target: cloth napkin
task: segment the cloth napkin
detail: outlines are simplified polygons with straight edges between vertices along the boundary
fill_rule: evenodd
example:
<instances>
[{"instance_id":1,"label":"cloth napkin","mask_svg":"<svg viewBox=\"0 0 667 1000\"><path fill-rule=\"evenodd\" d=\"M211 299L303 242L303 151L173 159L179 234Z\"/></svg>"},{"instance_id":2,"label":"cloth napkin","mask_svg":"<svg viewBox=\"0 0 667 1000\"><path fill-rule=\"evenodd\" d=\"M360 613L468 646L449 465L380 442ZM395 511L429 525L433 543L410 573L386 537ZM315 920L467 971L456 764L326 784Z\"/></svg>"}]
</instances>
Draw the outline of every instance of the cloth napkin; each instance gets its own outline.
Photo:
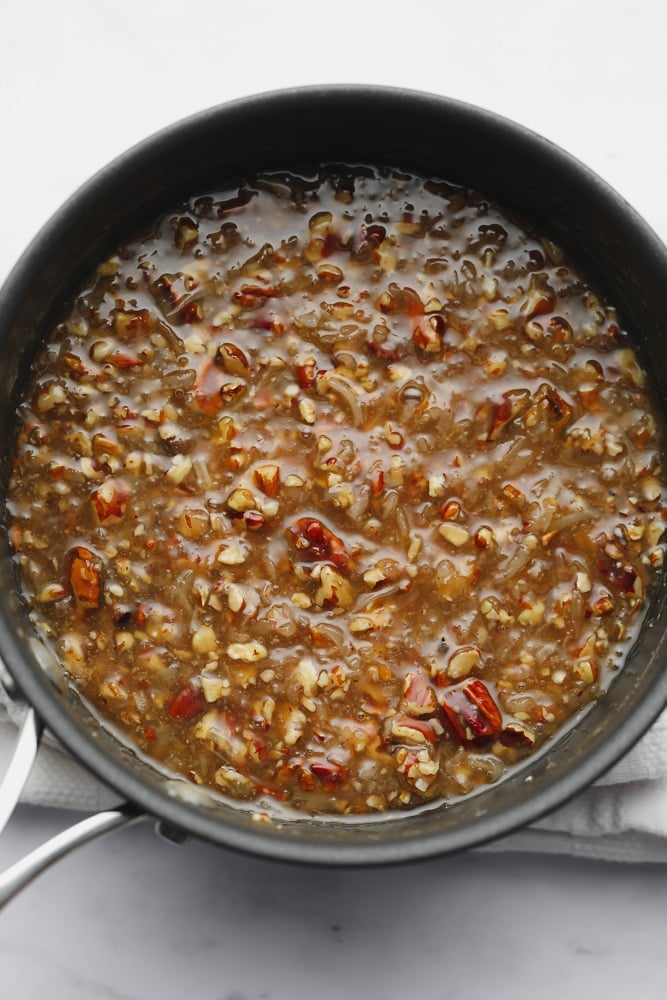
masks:
<instances>
[{"instance_id":1,"label":"cloth napkin","mask_svg":"<svg viewBox=\"0 0 667 1000\"><path fill-rule=\"evenodd\" d=\"M487 851L519 851L564 854L591 859L630 862L667 862L667 710L633 749L599 781L566 805L533 825L483 848ZM65 808L87 812L110 808L118 804L118 795L95 779L47 734L20 801L30 804ZM8 701L0 688L0 775L4 773L16 738L16 726L20 721L21 709Z\"/></svg>"}]
</instances>

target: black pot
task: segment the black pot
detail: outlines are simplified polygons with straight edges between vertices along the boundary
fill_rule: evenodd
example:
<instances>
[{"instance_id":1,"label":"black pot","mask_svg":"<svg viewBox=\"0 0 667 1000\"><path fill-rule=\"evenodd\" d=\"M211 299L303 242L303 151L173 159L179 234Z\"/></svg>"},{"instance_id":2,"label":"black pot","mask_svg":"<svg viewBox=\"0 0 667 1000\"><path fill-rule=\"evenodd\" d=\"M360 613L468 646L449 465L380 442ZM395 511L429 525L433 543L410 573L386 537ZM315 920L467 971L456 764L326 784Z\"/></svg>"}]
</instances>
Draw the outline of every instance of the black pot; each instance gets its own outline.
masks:
<instances>
[{"instance_id":1,"label":"black pot","mask_svg":"<svg viewBox=\"0 0 667 1000\"><path fill-rule=\"evenodd\" d=\"M6 488L17 401L39 344L85 275L104 255L179 199L248 172L272 168L293 169L322 162L378 163L438 176L473 187L530 222L561 245L598 290L616 304L650 375L659 407L667 409L667 250L634 211L589 169L537 135L482 110L444 98L393 89L343 86L298 89L250 98L207 111L162 131L119 158L76 193L36 237L0 292L0 403L3 432L0 493ZM561 739L499 784L454 805L374 821L300 818L271 825L255 823L248 812L213 800L185 782L170 780L136 757L95 720L59 680L33 633L21 601L5 530L0 535L0 654L25 698L70 752L137 809L175 828L217 844L276 859L334 865L368 865L411 860L461 850L501 836L542 816L588 785L632 746L667 703L664 586L656 588L638 643L611 688Z\"/></svg>"}]
</instances>

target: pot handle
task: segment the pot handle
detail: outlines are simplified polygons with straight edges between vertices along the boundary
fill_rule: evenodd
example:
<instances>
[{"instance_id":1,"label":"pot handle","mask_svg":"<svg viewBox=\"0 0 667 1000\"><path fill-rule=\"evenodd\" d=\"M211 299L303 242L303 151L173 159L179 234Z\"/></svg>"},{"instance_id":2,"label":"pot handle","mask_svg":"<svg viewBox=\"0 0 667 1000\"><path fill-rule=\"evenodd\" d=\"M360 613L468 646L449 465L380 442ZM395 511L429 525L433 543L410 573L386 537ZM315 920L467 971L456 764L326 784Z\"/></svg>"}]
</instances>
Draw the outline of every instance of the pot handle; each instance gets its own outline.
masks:
<instances>
[{"instance_id":1,"label":"pot handle","mask_svg":"<svg viewBox=\"0 0 667 1000\"><path fill-rule=\"evenodd\" d=\"M2 833L18 802L22 791L26 783L35 760L43 729L41 721L32 708L27 708L7 771L0 785L0 833Z\"/></svg>"},{"instance_id":2,"label":"pot handle","mask_svg":"<svg viewBox=\"0 0 667 1000\"><path fill-rule=\"evenodd\" d=\"M0 910L40 874L74 849L109 832L136 822L145 816L134 807L126 803L117 809L103 811L82 820L53 837L19 860L0 874ZM9 767L0 786L0 834L13 813L35 760L43 729L43 725L32 708L28 707L22 724Z\"/></svg>"}]
</instances>

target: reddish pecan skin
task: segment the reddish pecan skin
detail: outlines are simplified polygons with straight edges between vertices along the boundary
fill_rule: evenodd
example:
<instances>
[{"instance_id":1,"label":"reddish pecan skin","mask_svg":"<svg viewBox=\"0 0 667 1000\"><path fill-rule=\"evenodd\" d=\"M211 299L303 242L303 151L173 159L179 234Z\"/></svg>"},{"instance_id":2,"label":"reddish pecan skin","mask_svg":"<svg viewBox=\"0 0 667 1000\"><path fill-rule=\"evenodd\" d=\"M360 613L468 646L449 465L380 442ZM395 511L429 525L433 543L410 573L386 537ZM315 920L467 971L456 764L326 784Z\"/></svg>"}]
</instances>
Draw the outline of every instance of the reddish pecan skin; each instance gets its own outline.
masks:
<instances>
[{"instance_id":1,"label":"reddish pecan skin","mask_svg":"<svg viewBox=\"0 0 667 1000\"><path fill-rule=\"evenodd\" d=\"M488 689L480 679L469 678L458 684L438 689L438 696L446 724L454 736L465 746L472 746L494 740L500 735L502 728L502 720L500 711Z\"/></svg>"},{"instance_id":2,"label":"reddish pecan skin","mask_svg":"<svg viewBox=\"0 0 667 1000\"><path fill-rule=\"evenodd\" d=\"M303 558L310 562L327 561L344 571L349 568L350 557L344 542L317 519L310 517L305 517L297 520L287 529L294 544Z\"/></svg>"},{"instance_id":3,"label":"reddish pecan skin","mask_svg":"<svg viewBox=\"0 0 667 1000\"><path fill-rule=\"evenodd\" d=\"M95 609L100 606L101 594L101 575L100 560L87 548L83 546L78 546L72 551L69 573L69 578L72 591L75 598L80 607L91 609Z\"/></svg>"}]
</instances>

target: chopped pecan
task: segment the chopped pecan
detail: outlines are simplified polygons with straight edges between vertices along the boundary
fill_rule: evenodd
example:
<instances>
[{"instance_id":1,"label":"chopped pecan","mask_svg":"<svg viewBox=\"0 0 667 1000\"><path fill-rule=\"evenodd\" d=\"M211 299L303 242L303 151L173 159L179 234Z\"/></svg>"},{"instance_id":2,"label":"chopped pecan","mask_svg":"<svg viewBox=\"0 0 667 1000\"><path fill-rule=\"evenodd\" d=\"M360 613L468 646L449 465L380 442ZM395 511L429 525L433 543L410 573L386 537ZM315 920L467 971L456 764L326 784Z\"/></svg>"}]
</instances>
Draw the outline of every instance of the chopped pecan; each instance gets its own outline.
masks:
<instances>
[{"instance_id":1,"label":"chopped pecan","mask_svg":"<svg viewBox=\"0 0 667 1000\"><path fill-rule=\"evenodd\" d=\"M416 291L409 287L401 288L397 283L391 282L388 291L382 293L376 301L376 308L384 314L401 314L411 316L421 316L424 312L424 304Z\"/></svg>"},{"instance_id":2,"label":"chopped pecan","mask_svg":"<svg viewBox=\"0 0 667 1000\"><path fill-rule=\"evenodd\" d=\"M462 646L455 651L450 658L446 669L446 673L449 678L454 680L458 680L469 675L480 664L482 657L480 649L474 646Z\"/></svg>"},{"instance_id":3,"label":"chopped pecan","mask_svg":"<svg viewBox=\"0 0 667 1000\"><path fill-rule=\"evenodd\" d=\"M259 488L266 496L271 498L276 496L280 489L280 470L277 464L267 464L258 467L254 472L254 481Z\"/></svg>"},{"instance_id":4,"label":"chopped pecan","mask_svg":"<svg viewBox=\"0 0 667 1000\"><path fill-rule=\"evenodd\" d=\"M504 430L514 419L522 414L528 407L531 397L528 389L515 389L503 393L500 402L494 405L491 420L491 425L487 435L488 441L494 441L498 439Z\"/></svg>"},{"instance_id":5,"label":"chopped pecan","mask_svg":"<svg viewBox=\"0 0 667 1000\"><path fill-rule=\"evenodd\" d=\"M226 372L216 365L210 357L204 357L197 371L193 395L195 403L202 412L211 415L217 414L222 405L222 390Z\"/></svg>"},{"instance_id":6,"label":"chopped pecan","mask_svg":"<svg viewBox=\"0 0 667 1000\"><path fill-rule=\"evenodd\" d=\"M420 321L415 324L412 335L412 341L418 349L426 353L436 353L442 349L442 336L445 328L445 324L441 315L436 314L423 317Z\"/></svg>"},{"instance_id":7,"label":"chopped pecan","mask_svg":"<svg viewBox=\"0 0 667 1000\"><path fill-rule=\"evenodd\" d=\"M500 735L500 742L505 746L522 749L530 749L535 743L536 738L534 732L526 726L515 720L511 720L504 726Z\"/></svg>"},{"instance_id":8,"label":"chopped pecan","mask_svg":"<svg viewBox=\"0 0 667 1000\"><path fill-rule=\"evenodd\" d=\"M118 308L112 311L114 322L115 332L119 337L127 339L144 333L152 326L153 320L148 309L131 310Z\"/></svg>"},{"instance_id":9,"label":"chopped pecan","mask_svg":"<svg viewBox=\"0 0 667 1000\"><path fill-rule=\"evenodd\" d=\"M602 575L613 589L625 593L633 593L637 574L633 567L625 559L622 550L613 543L608 543L598 551L598 569Z\"/></svg>"},{"instance_id":10,"label":"chopped pecan","mask_svg":"<svg viewBox=\"0 0 667 1000\"><path fill-rule=\"evenodd\" d=\"M521 307L521 312L527 319L554 311L556 302L556 294L553 288L548 284L546 273L536 273L531 276L529 288Z\"/></svg>"},{"instance_id":11,"label":"chopped pecan","mask_svg":"<svg viewBox=\"0 0 667 1000\"><path fill-rule=\"evenodd\" d=\"M481 680L468 678L458 684L438 689L438 698L447 724L453 735L464 745L474 745L494 740L498 737L502 729L502 720L500 711L488 689Z\"/></svg>"},{"instance_id":12,"label":"chopped pecan","mask_svg":"<svg viewBox=\"0 0 667 1000\"><path fill-rule=\"evenodd\" d=\"M101 560L87 548L83 546L77 546L72 552L70 559L69 578L73 594L80 607L92 609L99 607L101 598Z\"/></svg>"},{"instance_id":13,"label":"chopped pecan","mask_svg":"<svg viewBox=\"0 0 667 1000\"><path fill-rule=\"evenodd\" d=\"M334 761L327 759L312 761L309 765L310 772L318 779L327 791L331 791L335 789L346 781L349 773L348 768Z\"/></svg>"},{"instance_id":14,"label":"chopped pecan","mask_svg":"<svg viewBox=\"0 0 667 1000\"><path fill-rule=\"evenodd\" d=\"M216 362L230 375L242 378L249 378L251 374L251 369L250 364L244 352L235 344L226 342L219 346L216 355Z\"/></svg>"},{"instance_id":15,"label":"chopped pecan","mask_svg":"<svg viewBox=\"0 0 667 1000\"><path fill-rule=\"evenodd\" d=\"M323 561L329 561L343 571L349 570L350 556L344 542L326 527L317 518L305 517L299 519L289 526L288 531L295 546L303 558L310 562Z\"/></svg>"},{"instance_id":16,"label":"chopped pecan","mask_svg":"<svg viewBox=\"0 0 667 1000\"><path fill-rule=\"evenodd\" d=\"M421 673L410 672L405 676L403 700L409 714L413 716L428 715L432 714L436 711L437 705L436 694Z\"/></svg>"},{"instance_id":17,"label":"chopped pecan","mask_svg":"<svg viewBox=\"0 0 667 1000\"><path fill-rule=\"evenodd\" d=\"M534 393L530 402L530 406L524 411L523 422L526 429L535 427L547 418L549 425L553 431L559 432L569 423L573 412L572 405L555 389L546 383L542 383Z\"/></svg>"},{"instance_id":18,"label":"chopped pecan","mask_svg":"<svg viewBox=\"0 0 667 1000\"><path fill-rule=\"evenodd\" d=\"M144 362L139 356L117 351L111 353L106 357L105 361L113 365L117 368L123 369L141 366Z\"/></svg>"},{"instance_id":19,"label":"chopped pecan","mask_svg":"<svg viewBox=\"0 0 667 1000\"><path fill-rule=\"evenodd\" d=\"M190 721L206 709L207 703L203 693L201 689L195 687L192 683L188 683L175 695L168 708L168 714L173 719L181 721Z\"/></svg>"},{"instance_id":20,"label":"chopped pecan","mask_svg":"<svg viewBox=\"0 0 667 1000\"><path fill-rule=\"evenodd\" d=\"M243 520L247 528L252 531L259 531L264 525L266 520L264 515L261 511L254 509L244 512L243 516Z\"/></svg>"},{"instance_id":21,"label":"chopped pecan","mask_svg":"<svg viewBox=\"0 0 667 1000\"><path fill-rule=\"evenodd\" d=\"M251 308L261 306L268 298L276 297L277 291L271 286L265 286L254 284L243 284L241 288L233 293L233 300L245 308Z\"/></svg>"},{"instance_id":22,"label":"chopped pecan","mask_svg":"<svg viewBox=\"0 0 667 1000\"><path fill-rule=\"evenodd\" d=\"M332 608L339 607L344 608L351 607L353 600L353 595L349 582L335 569L328 565L322 567L320 578L320 585L315 596L315 602L319 607Z\"/></svg>"},{"instance_id":23,"label":"chopped pecan","mask_svg":"<svg viewBox=\"0 0 667 1000\"><path fill-rule=\"evenodd\" d=\"M302 390L307 390L313 386L315 382L317 372L316 361L314 357L308 357L301 361L296 363L294 367L294 371L297 383Z\"/></svg>"},{"instance_id":24,"label":"chopped pecan","mask_svg":"<svg viewBox=\"0 0 667 1000\"><path fill-rule=\"evenodd\" d=\"M97 520L100 525L118 524L124 517L130 495L130 489L124 480L117 478L109 478L91 494L91 500Z\"/></svg>"},{"instance_id":25,"label":"chopped pecan","mask_svg":"<svg viewBox=\"0 0 667 1000\"><path fill-rule=\"evenodd\" d=\"M405 743L411 745L433 743L437 741L442 732L442 726L438 726L436 720L427 720L404 715L396 715L391 720L389 731L389 737L392 742Z\"/></svg>"}]
</instances>

